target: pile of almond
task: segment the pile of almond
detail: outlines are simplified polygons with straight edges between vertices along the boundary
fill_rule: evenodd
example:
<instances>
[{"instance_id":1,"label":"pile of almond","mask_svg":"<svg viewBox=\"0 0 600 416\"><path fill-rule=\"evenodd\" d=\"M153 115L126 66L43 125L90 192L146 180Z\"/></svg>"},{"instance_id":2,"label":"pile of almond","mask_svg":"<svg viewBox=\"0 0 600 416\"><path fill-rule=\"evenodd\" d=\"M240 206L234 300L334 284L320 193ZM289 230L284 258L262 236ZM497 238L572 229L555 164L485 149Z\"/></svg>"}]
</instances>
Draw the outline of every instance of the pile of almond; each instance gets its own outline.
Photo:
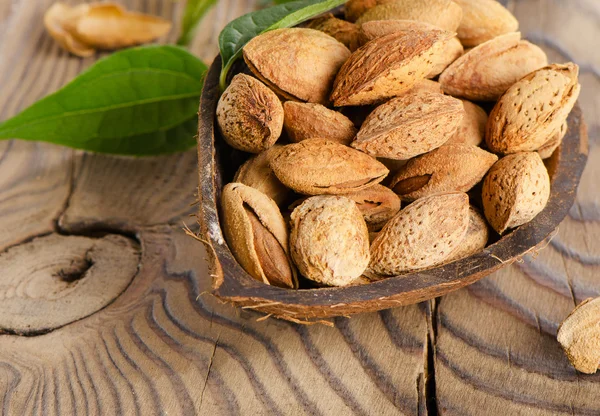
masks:
<instances>
[{"instance_id":1,"label":"pile of almond","mask_svg":"<svg viewBox=\"0 0 600 416\"><path fill-rule=\"evenodd\" d=\"M223 139L232 147L253 154L222 192L222 219L225 236L233 254L247 272L264 283L288 288L353 285L438 266L484 250L492 231L501 235L532 220L545 207L550 195L550 178L542 159L552 156L566 132L566 120L579 95L578 68L574 63L548 65L546 54L538 47L521 38L515 17L495 0L349 0L345 8L345 20L329 14L308 22L304 27L272 30L252 39L242 51L248 70L235 76L218 103L216 118Z\"/></svg>"}]
</instances>

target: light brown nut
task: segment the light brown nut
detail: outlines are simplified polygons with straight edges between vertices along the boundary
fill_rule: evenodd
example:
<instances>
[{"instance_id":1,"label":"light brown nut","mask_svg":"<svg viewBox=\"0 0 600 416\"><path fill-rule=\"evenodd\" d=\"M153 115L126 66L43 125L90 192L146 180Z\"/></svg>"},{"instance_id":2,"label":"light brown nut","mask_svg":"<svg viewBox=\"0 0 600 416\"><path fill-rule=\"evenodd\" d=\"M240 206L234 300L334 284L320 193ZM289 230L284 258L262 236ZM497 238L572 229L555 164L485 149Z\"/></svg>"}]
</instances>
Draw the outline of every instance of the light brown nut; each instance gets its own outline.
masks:
<instances>
[{"instance_id":1,"label":"light brown nut","mask_svg":"<svg viewBox=\"0 0 600 416\"><path fill-rule=\"evenodd\" d=\"M394 218L389 221L373 242L371 246L371 260L368 271L383 276L394 276L404 272L432 267L442 263L458 246L464 238L467 232L469 223L469 200L467 195L463 193L452 193L448 194L440 194L423 198L411 204L398 213Z\"/></svg>"},{"instance_id":2,"label":"light brown nut","mask_svg":"<svg viewBox=\"0 0 600 416\"><path fill-rule=\"evenodd\" d=\"M489 229L486 221L482 214L475 208L471 206L469 210L469 224L467 232L464 238L459 245L450 255L445 261L445 263L449 263L455 261L471 256L481 251L486 247L489 237Z\"/></svg>"},{"instance_id":3,"label":"light brown nut","mask_svg":"<svg viewBox=\"0 0 600 416\"><path fill-rule=\"evenodd\" d=\"M217 107L217 122L224 139L230 146L240 150L252 153L258 153L272 146L278 139L282 133L284 115L283 108L279 99L274 93L261 82L250 76L243 74L238 74L233 79L230 85L220 97Z\"/></svg>"},{"instance_id":4,"label":"light brown nut","mask_svg":"<svg viewBox=\"0 0 600 416\"><path fill-rule=\"evenodd\" d=\"M264 194L272 199L280 206L287 201L292 191L286 187L279 181L270 167L270 162L277 153L283 147L279 145L274 146L249 159L237 171L233 181L249 186L260 191Z\"/></svg>"},{"instance_id":5,"label":"light brown nut","mask_svg":"<svg viewBox=\"0 0 600 416\"><path fill-rule=\"evenodd\" d=\"M299 142L307 139L318 138L325 139L347 145L353 140L356 135L357 131L352 121L342 114L336 111L327 108L319 104L309 103L301 103L290 101L284 102L284 128L292 142Z\"/></svg>"},{"instance_id":6,"label":"light brown nut","mask_svg":"<svg viewBox=\"0 0 600 416\"><path fill-rule=\"evenodd\" d=\"M548 173L539 155L534 152L525 152L506 156L499 160L489 171L483 183L482 197L485 216L490 224L499 234L528 222L535 218L544 208L548 201L550 193L550 181Z\"/></svg>"},{"instance_id":7,"label":"light brown nut","mask_svg":"<svg viewBox=\"0 0 600 416\"><path fill-rule=\"evenodd\" d=\"M428 79L423 79L415 84L407 93L428 92L432 93L443 94L441 87L441 83L440 85L439 82Z\"/></svg>"},{"instance_id":8,"label":"light brown nut","mask_svg":"<svg viewBox=\"0 0 600 416\"><path fill-rule=\"evenodd\" d=\"M354 202L344 197L332 196L317 196L309 198L294 210L291 215L291 224L290 247L292 257L300 272L308 279L331 286L347 286L361 276L369 263L369 237L367 227L361 213Z\"/></svg>"},{"instance_id":9,"label":"light brown nut","mask_svg":"<svg viewBox=\"0 0 600 416\"><path fill-rule=\"evenodd\" d=\"M309 195L336 194L350 194L368 188L382 181L389 172L386 167L375 159L361 152L337 143L321 139L310 139L297 143L284 146L271 162L271 167L278 178L283 184L299 193Z\"/></svg>"},{"instance_id":10,"label":"light brown nut","mask_svg":"<svg viewBox=\"0 0 600 416\"><path fill-rule=\"evenodd\" d=\"M399 170L390 183L390 187L405 201L413 201L420 198L438 193L457 192L467 192L480 182L491 167L498 160L497 156L475 146L460 144L442 145L431 152L410 160L404 167Z\"/></svg>"},{"instance_id":11,"label":"light brown nut","mask_svg":"<svg viewBox=\"0 0 600 416\"><path fill-rule=\"evenodd\" d=\"M562 65L551 65L528 75L512 86L500 99L490 114L486 130L486 142L489 149L494 152L507 154L528 151L535 151L541 147L559 130L571 111L580 93L580 86L578 82L578 66L572 63Z\"/></svg>"},{"instance_id":12,"label":"light brown nut","mask_svg":"<svg viewBox=\"0 0 600 416\"><path fill-rule=\"evenodd\" d=\"M457 31L459 38L465 47L473 47L499 36L510 32L514 32L518 30L519 24L516 18L496 0L453 0L463 9L463 17Z\"/></svg>"},{"instance_id":13,"label":"light brown nut","mask_svg":"<svg viewBox=\"0 0 600 416\"><path fill-rule=\"evenodd\" d=\"M595 374L599 368L600 362L600 298L593 299L591 298L584 301L577 306L561 324L558 330L557 339L571 363L578 371L588 374Z\"/></svg>"},{"instance_id":14,"label":"light brown nut","mask_svg":"<svg viewBox=\"0 0 600 416\"><path fill-rule=\"evenodd\" d=\"M53 4L44 15L44 24L48 32L54 40L58 42L61 47L77 56L84 57L92 56L97 51L92 47L79 40L65 28L65 23L69 21L76 21L89 10L89 6L84 4L73 7L63 3L59 2Z\"/></svg>"},{"instance_id":15,"label":"light brown nut","mask_svg":"<svg viewBox=\"0 0 600 416\"><path fill-rule=\"evenodd\" d=\"M320 31L306 28L285 28L266 32L250 40L243 49L244 58L251 71L281 96L291 100L312 102L327 104L329 95L334 79L340 68L350 55L350 51L341 43L332 37Z\"/></svg>"},{"instance_id":16,"label":"light brown nut","mask_svg":"<svg viewBox=\"0 0 600 416\"><path fill-rule=\"evenodd\" d=\"M362 35L359 26L347 21L336 18L333 14L329 13L310 21L307 27L313 29L321 31L333 37L346 46L350 51L354 51L360 47L362 42Z\"/></svg>"},{"instance_id":17,"label":"light brown nut","mask_svg":"<svg viewBox=\"0 0 600 416\"><path fill-rule=\"evenodd\" d=\"M331 98L336 106L357 105L371 104L383 101L388 98L400 95L409 90L419 81L429 74L435 65L434 58L439 46L451 37L452 33L432 30L433 31L412 31L396 32L376 39L368 43L351 55L341 68L336 78Z\"/></svg>"},{"instance_id":18,"label":"light brown nut","mask_svg":"<svg viewBox=\"0 0 600 416\"><path fill-rule=\"evenodd\" d=\"M233 254L242 267L255 279L274 286L294 288L298 287L296 272L291 262L288 250L288 234L284 220L275 202L259 191L240 183L230 183L223 188L222 195L222 216L224 233L228 244Z\"/></svg>"},{"instance_id":19,"label":"light brown nut","mask_svg":"<svg viewBox=\"0 0 600 416\"><path fill-rule=\"evenodd\" d=\"M376 5L363 12L355 23L362 24L369 21L380 20L414 20L429 23L451 32L456 32L462 19L463 13L461 7L454 2L449 0L377 0ZM347 9L352 2L352 0L347 3Z\"/></svg>"},{"instance_id":20,"label":"light brown nut","mask_svg":"<svg viewBox=\"0 0 600 416\"><path fill-rule=\"evenodd\" d=\"M462 100L465 113L462 123L457 130L454 136L447 141L446 144L467 144L475 146L479 146L484 139L488 116L486 112L480 107L467 100Z\"/></svg>"},{"instance_id":21,"label":"light brown nut","mask_svg":"<svg viewBox=\"0 0 600 416\"><path fill-rule=\"evenodd\" d=\"M461 101L444 95L425 92L418 92L405 94L377 107L367 118L358 133L356 140L352 143L353 147L373 156L401 160L409 159L413 157L430 151L442 145L455 134L463 119L464 109Z\"/></svg>"},{"instance_id":22,"label":"light brown nut","mask_svg":"<svg viewBox=\"0 0 600 416\"><path fill-rule=\"evenodd\" d=\"M369 231L378 231L393 217L397 214L401 206L400 198L392 191L388 188L378 184L364 190L354 193L345 196L354 201L363 215Z\"/></svg>"},{"instance_id":23,"label":"light brown nut","mask_svg":"<svg viewBox=\"0 0 600 416\"><path fill-rule=\"evenodd\" d=\"M423 31L436 30L440 30L440 28L428 23L411 20L384 20L380 21L372 21L362 24L361 28L365 42L396 32L411 30ZM431 71L427 74L427 78L433 78L441 73L447 67L464 53L463 47L457 37L451 37L446 42L440 43L439 48L435 55L435 65Z\"/></svg>"},{"instance_id":24,"label":"light brown nut","mask_svg":"<svg viewBox=\"0 0 600 416\"><path fill-rule=\"evenodd\" d=\"M549 140L537 150L537 152L543 160L551 157L552 155L561 144L563 139L566 134L568 129L568 125L566 120L562 125L559 131L553 134Z\"/></svg>"},{"instance_id":25,"label":"light brown nut","mask_svg":"<svg viewBox=\"0 0 600 416\"><path fill-rule=\"evenodd\" d=\"M440 76L439 80L445 92L451 95L477 101L495 101L511 86L526 75L547 65L547 58L545 53L538 47L526 41L520 40L520 33L516 32L500 36L482 44L468 51L449 66Z\"/></svg>"}]
</instances>

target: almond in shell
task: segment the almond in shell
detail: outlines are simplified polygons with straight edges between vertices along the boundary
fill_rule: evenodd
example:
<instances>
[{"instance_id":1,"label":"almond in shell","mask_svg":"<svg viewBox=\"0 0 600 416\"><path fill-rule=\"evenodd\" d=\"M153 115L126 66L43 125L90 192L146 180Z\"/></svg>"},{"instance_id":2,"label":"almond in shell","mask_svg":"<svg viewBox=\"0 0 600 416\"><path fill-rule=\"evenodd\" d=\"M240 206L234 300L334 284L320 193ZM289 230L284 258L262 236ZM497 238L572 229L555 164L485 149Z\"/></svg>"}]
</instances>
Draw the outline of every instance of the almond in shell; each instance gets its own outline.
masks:
<instances>
[{"instance_id":1,"label":"almond in shell","mask_svg":"<svg viewBox=\"0 0 600 416\"><path fill-rule=\"evenodd\" d=\"M250 76L243 74L237 74L219 100L216 113L218 125L225 141L234 148L251 153L258 153L272 146L278 139L282 133L284 115L283 108L279 99L274 93L261 82Z\"/></svg>"},{"instance_id":2,"label":"almond in shell","mask_svg":"<svg viewBox=\"0 0 600 416\"><path fill-rule=\"evenodd\" d=\"M350 284L362 275L369 263L369 236L366 224L361 213L354 202L347 198L336 196L318 196L309 198L294 210L291 215L291 224L290 247L292 257L300 272L307 278L316 282L332 286L345 286Z\"/></svg>"},{"instance_id":3,"label":"almond in shell","mask_svg":"<svg viewBox=\"0 0 600 416\"><path fill-rule=\"evenodd\" d=\"M595 374L599 368L600 362L600 298L593 299L591 298L585 300L576 307L561 324L558 330L557 339L572 365L579 371L586 374Z\"/></svg>"},{"instance_id":4,"label":"almond in shell","mask_svg":"<svg viewBox=\"0 0 600 416\"><path fill-rule=\"evenodd\" d=\"M289 100L313 102L327 104L330 91L337 72L350 55L348 48L332 37L320 31L306 28L284 28L266 32L250 40L243 49L244 58L251 71L282 97Z\"/></svg>"},{"instance_id":5,"label":"almond in shell","mask_svg":"<svg viewBox=\"0 0 600 416\"><path fill-rule=\"evenodd\" d=\"M343 65L336 78L331 98L335 106L361 105L377 103L401 94L409 90L419 81L432 71L436 63L436 55L440 46L452 37L452 33L436 30L429 31L410 31L396 32L373 40L355 52L351 56Z\"/></svg>"},{"instance_id":6,"label":"almond in shell","mask_svg":"<svg viewBox=\"0 0 600 416\"><path fill-rule=\"evenodd\" d=\"M350 194L368 188L382 181L389 172L387 168L375 159L359 151L337 143L321 139L309 139L298 143L287 145L271 160L271 167L279 180L288 187L299 193L309 195L338 194Z\"/></svg>"},{"instance_id":7,"label":"almond in shell","mask_svg":"<svg viewBox=\"0 0 600 416\"><path fill-rule=\"evenodd\" d=\"M259 191L255 189L239 183L230 183L223 188L222 197L222 210L223 228L226 239L233 254L242 267L254 278L267 284L281 287L298 288L297 275L289 257L288 244L288 234L285 222L275 202Z\"/></svg>"},{"instance_id":8,"label":"almond in shell","mask_svg":"<svg viewBox=\"0 0 600 416\"><path fill-rule=\"evenodd\" d=\"M487 172L499 158L495 155L475 146L459 144L449 144L441 147L409 161L392 179L390 186L403 200L410 201L438 193L455 192L467 192L480 182Z\"/></svg>"},{"instance_id":9,"label":"almond in shell","mask_svg":"<svg viewBox=\"0 0 600 416\"><path fill-rule=\"evenodd\" d=\"M423 269L435 266L444 262L457 248L466 235L469 224L469 200L467 195L463 193L452 193L430 196L416 201L405 208L389 221L371 244L371 260L368 271L381 276L394 276L404 272Z\"/></svg>"},{"instance_id":10,"label":"almond in shell","mask_svg":"<svg viewBox=\"0 0 600 416\"><path fill-rule=\"evenodd\" d=\"M358 133L356 140L352 143L353 147L373 156L401 160L409 159L413 157L430 151L442 145L453 136L462 122L464 111L462 101L444 95L425 92L418 92L405 94L377 107L367 118Z\"/></svg>"},{"instance_id":11,"label":"almond in shell","mask_svg":"<svg viewBox=\"0 0 600 416\"><path fill-rule=\"evenodd\" d=\"M567 122L565 121L558 132L554 133L548 141L538 149L537 148L537 152L543 160L551 157L552 155L561 144L563 139L567 132L568 126Z\"/></svg>"},{"instance_id":12,"label":"almond in shell","mask_svg":"<svg viewBox=\"0 0 600 416\"><path fill-rule=\"evenodd\" d=\"M578 66L572 63L563 65L555 64L541 69L526 76L511 87L500 99L490 114L486 131L486 142L489 149L493 152L507 154L519 152L535 151L544 145L552 136L558 132L570 113L580 93L580 86L578 82Z\"/></svg>"},{"instance_id":13,"label":"almond in shell","mask_svg":"<svg viewBox=\"0 0 600 416\"><path fill-rule=\"evenodd\" d=\"M453 0L463 9L463 17L457 31L459 38L465 47L473 47L504 34L517 31L519 26L517 19L504 7L497 0Z\"/></svg>"},{"instance_id":14,"label":"almond in shell","mask_svg":"<svg viewBox=\"0 0 600 416\"><path fill-rule=\"evenodd\" d=\"M401 205L400 198L392 191L388 188L378 184L364 190L354 193L345 196L354 201L363 215L369 231L378 231L393 217L399 212Z\"/></svg>"},{"instance_id":15,"label":"almond in shell","mask_svg":"<svg viewBox=\"0 0 600 416\"><path fill-rule=\"evenodd\" d=\"M469 224L467 232L465 236L459 245L450 255L446 260L445 263L456 261L473 255L483 250L487 245L489 238L489 228L485 219L481 213L475 208L471 206L469 210Z\"/></svg>"},{"instance_id":16,"label":"almond in shell","mask_svg":"<svg viewBox=\"0 0 600 416\"><path fill-rule=\"evenodd\" d=\"M439 80L445 92L453 96L460 97L475 101L495 101L511 86L526 75L547 65L547 56L539 47L526 41L521 40L521 33L515 32L497 37L470 50L451 64L440 76Z\"/></svg>"},{"instance_id":17,"label":"almond in shell","mask_svg":"<svg viewBox=\"0 0 600 416\"><path fill-rule=\"evenodd\" d=\"M466 144L475 146L479 146L482 142L484 138L488 117L487 113L479 106L467 100L460 100L462 101L465 112L462 123L457 130L454 136L445 143L448 144Z\"/></svg>"},{"instance_id":18,"label":"almond in shell","mask_svg":"<svg viewBox=\"0 0 600 416\"><path fill-rule=\"evenodd\" d=\"M346 46L350 51L354 51L360 47L362 43L362 35L359 26L347 21L336 18L333 14L328 13L309 22L307 27L312 29L319 30L333 37Z\"/></svg>"},{"instance_id":19,"label":"almond in shell","mask_svg":"<svg viewBox=\"0 0 600 416\"><path fill-rule=\"evenodd\" d=\"M483 182L482 197L485 217L496 232L502 234L508 230L517 227L530 221L538 215L544 208L548 201L550 193L550 181L548 173L538 153L532 152L524 152L506 156L501 159L491 168Z\"/></svg>"},{"instance_id":20,"label":"almond in shell","mask_svg":"<svg viewBox=\"0 0 600 416\"><path fill-rule=\"evenodd\" d=\"M352 121L342 114L336 111L327 108L319 104L288 101L284 103L284 128L292 142L299 142L303 140L315 138L325 139L347 145L353 140L356 135L357 131Z\"/></svg>"}]
</instances>

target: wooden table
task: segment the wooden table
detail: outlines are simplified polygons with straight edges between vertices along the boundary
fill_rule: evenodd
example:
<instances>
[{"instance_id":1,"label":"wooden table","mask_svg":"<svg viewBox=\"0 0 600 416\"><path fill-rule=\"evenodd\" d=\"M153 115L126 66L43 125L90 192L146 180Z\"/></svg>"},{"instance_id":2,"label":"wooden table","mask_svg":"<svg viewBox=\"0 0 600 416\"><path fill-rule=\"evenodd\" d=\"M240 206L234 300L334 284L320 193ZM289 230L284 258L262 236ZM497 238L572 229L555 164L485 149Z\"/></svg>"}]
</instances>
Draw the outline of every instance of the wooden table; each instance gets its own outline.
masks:
<instances>
[{"instance_id":1,"label":"wooden table","mask_svg":"<svg viewBox=\"0 0 600 416\"><path fill-rule=\"evenodd\" d=\"M134 159L93 155L51 145L20 141L0 142L0 322L0 413L7 415L36 414L212 415L321 414L395 415L399 414L512 415L600 414L600 376L577 375L554 340L558 325L579 301L600 294L600 220L598 122L600 115L600 5L597 0L518 0L507 4L520 20L523 34L543 46L553 61L575 60L581 67L582 103L590 129L590 160L574 207L547 249L476 284L434 302L335 320L333 326L299 326L272 319L257 323L258 314L223 305L207 294L210 282L204 261L203 246L181 232L184 223L193 228L197 179L195 151L165 157ZM53 0L4 0L0 2L0 119L5 119L70 80L95 59L78 59L63 52L45 33L40 20ZM205 21L191 49L208 62L215 54L218 32L226 22L254 8L252 2L221 0ZM130 0L121 2L134 9L178 19L182 6L169 0Z\"/></svg>"}]
</instances>

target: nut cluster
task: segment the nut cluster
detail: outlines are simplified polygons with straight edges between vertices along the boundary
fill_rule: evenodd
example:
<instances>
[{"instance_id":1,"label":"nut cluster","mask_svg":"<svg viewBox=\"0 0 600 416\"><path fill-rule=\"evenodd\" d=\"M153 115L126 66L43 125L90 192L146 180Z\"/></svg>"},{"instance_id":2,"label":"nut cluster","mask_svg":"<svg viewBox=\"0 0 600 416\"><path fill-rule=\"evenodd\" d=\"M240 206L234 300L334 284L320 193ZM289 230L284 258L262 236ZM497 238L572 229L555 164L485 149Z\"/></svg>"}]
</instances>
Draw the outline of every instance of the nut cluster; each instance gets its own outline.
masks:
<instances>
[{"instance_id":1,"label":"nut cluster","mask_svg":"<svg viewBox=\"0 0 600 416\"><path fill-rule=\"evenodd\" d=\"M442 265L483 251L492 232L502 235L532 220L546 207L550 194L550 177L542 160L554 154L566 132L566 120L579 95L578 68L574 63L548 65L547 56L539 47L521 39L516 18L495 0L351 0L346 3L345 20L327 13L302 27L272 30L254 38L244 47L243 54L248 70L235 76L218 103L216 118L223 139L235 149L254 154L238 171L233 183L226 185L222 194L223 230L233 254L248 273L262 282L288 288L355 285Z\"/></svg>"}]
</instances>

